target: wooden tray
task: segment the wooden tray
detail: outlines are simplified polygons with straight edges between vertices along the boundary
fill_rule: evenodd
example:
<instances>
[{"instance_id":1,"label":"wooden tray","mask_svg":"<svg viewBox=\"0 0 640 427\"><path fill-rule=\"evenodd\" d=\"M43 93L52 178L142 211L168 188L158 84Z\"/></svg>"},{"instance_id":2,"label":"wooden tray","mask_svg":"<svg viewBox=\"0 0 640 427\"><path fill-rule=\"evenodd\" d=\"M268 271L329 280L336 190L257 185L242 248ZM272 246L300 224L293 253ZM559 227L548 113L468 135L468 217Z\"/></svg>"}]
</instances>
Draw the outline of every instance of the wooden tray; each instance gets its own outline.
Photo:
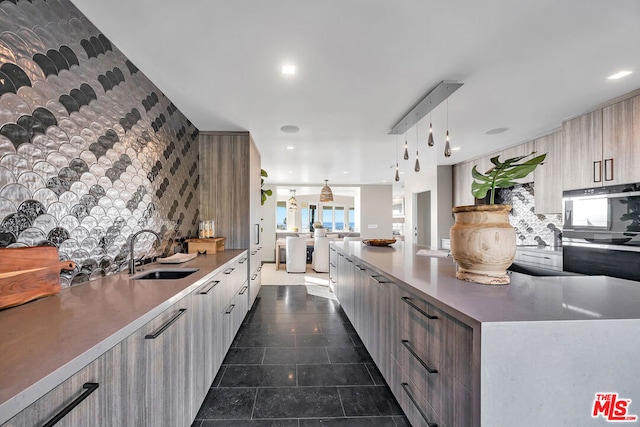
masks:
<instances>
[{"instance_id":1,"label":"wooden tray","mask_svg":"<svg viewBox=\"0 0 640 427\"><path fill-rule=\"evenodd\" d=\"M0 248L0 309L20 305L35 299L55 294L60 291L60 270L73 270L76 266L73 261L60 261L56 247L26 247L24 248Z\"/></svg>"},{"instance_id":2,"label":"wooden tray","mask_svg":"<svg viewBox=\"0 0 640 427\"><path fill-rule=\"evenodd\" d=\"M396 239L367 239L362 241L365 245L374 246L388 246L396 242Z\"/></svg>"}]
</instances>

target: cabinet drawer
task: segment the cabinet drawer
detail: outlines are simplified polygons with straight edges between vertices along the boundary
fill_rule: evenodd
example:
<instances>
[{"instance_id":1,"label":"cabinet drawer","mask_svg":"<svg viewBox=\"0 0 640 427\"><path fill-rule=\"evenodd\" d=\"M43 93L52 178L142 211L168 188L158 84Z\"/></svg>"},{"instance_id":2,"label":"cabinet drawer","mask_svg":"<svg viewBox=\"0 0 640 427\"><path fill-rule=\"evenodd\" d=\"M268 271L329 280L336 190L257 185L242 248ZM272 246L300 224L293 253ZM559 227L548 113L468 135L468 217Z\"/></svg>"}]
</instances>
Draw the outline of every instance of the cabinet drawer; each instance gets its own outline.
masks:
<instances>
[{"instance_id":1,"label":"cabinet drawer","mask_svg":"<svg viewBox=\"0 0 640 427\"><path fill-rule=\"evenodd\" d=\"M421 394L410 375L405 371L394 360L392 371L392 381L389 385L398 402L410 423L414 427L433 427L436 425L441 427L446 425L438 416L423 394Z\"/></svg>"},{"instance_id":2,"label":"cabinet drawer","mask_svg":"<svg viewBox=\"0 0 640 427\"><path fill-rule=\"evenodd\" d=\"M449 372L467 388L471 388L472 331L470 327L411 293L401 291L400 317L400 332L404 339L409 340L434 358L438 363L441 370Z\"/></svg>"}]
</instances>

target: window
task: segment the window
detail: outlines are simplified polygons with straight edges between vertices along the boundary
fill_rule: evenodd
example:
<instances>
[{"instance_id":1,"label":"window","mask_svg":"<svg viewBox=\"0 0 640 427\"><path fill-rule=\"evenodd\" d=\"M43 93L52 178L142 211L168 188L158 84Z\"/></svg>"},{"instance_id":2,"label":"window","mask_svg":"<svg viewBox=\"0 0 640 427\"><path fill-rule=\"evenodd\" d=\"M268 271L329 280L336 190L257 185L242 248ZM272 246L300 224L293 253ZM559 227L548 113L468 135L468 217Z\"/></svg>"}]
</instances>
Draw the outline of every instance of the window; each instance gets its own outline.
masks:
<instances>
[{"instance_id":1,"label":"window","mask_svg":"<svg viewBox=\"0 0 640 427\"><path fill-rule=\"evenodd\" d=\"M348 211L349 231L354 231L355 227L355 209L352 207L350 207Z\"/></svg>"},{"instance_id":2,"label":"window","mask_svg":"<svg viewBox=\"0 0 640 427\"><path fill-rule=\"evenodd\" d=\"M309 207L307 202L302 202L301 205L301 230L304 231L309 231L310 227L309 216Z\"/></svg>"},{"instance_id":3,"label":"window","mask_svg":"<svg viewBox=\"0 0 640 427\"><path fill-rule=\"evenodd\" d=\"M278 201L276 207L276 230L287 230L287 210L285 201Z\"/></svg>"},{"instance_id":4,"label":"window","mask_svg":"<svg viewBox=\"0 0 640 427\"><path fill-rule=\"evenodd\" d=\"M331 206L323 206L322 209L322 220L324 228L328 231L333 231L333 207Z\"/></svg>"},{"instance_id":5,"label":"window","mask_svg":"<svg viewBox=\"0 0 640 427\"><path fill-rule=\"evenodd\" d=\"M337 230L344 230L345 228L344 207L335 207L334 210L334 229Z\"/></svg>"}]
</instances>

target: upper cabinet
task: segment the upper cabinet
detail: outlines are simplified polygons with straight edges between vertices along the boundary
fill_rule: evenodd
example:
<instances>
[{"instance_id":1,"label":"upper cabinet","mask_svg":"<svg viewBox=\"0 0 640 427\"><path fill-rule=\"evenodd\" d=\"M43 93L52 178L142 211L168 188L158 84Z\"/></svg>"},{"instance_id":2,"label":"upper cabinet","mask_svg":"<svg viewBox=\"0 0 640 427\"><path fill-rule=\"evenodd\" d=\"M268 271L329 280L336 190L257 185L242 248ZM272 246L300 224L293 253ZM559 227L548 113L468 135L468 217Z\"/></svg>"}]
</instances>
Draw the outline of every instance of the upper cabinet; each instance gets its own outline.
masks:
<instances>
[{"instance_id":1,"label":"upper cabinet","mask_svg":"<svg viewBox=\"0 0 640 427\"><path fill-rule=\"evenodd\" d=\"M563 125L563 142L562 157L563 161L562 186L563 190L582 188L602 185L603 181L602 134L602 110L598 110L567 121Z\"/></svg>"},{"instance_id":2,"label":"upper cabinet","mask_svg":"<svg viewBox=\"0 0 640 427\"><path fill-rule=\"evenodd\" d=\"M534 144L535 150L537 155L547 153L544 163L534 170L534 204L536 213L540 214L557 213L562 213L562 188L560 184L562 177L562 155L563 133L559 131L534 140Z\"/></svg>"},{"instance_id":3,"label":"upper cabinet","mask_svg":"<svg viewBox=\"0 0 640 427\"><path fill-rule=\"evenodd\" d=\"M603 185L622 184L640 181L640 172L638 166L638 160L640 156L640 95L606 107L602 110L603 118L603 174L602 181Z\"/></svg>"}]
</instances>

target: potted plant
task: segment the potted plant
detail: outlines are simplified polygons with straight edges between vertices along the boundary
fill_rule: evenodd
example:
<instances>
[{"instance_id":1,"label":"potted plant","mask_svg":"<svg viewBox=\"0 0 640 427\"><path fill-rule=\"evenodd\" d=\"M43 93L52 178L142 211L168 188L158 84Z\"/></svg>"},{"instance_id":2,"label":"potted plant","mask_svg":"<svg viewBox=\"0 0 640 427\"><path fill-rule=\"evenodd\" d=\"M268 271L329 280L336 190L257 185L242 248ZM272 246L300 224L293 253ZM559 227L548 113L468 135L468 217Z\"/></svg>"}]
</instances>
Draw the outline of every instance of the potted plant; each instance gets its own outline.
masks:
<instances>
[{"instance_id":1,"label":"potted plant","mask_svg":"<svg viewBox=\"0 0 640 427\"><path fill-rule=\"evenodd\" d=\"M516 240L515 229L509 224L509 212L513 209L511 205L495 204L495 190L499 188L509 188L516 184L515 180L525 177L535 170L545 159L547 153L530 158L535 152L528 155L510 158L501 162L498 156L489 159L494 166L484 174L478 172L475 165L472 170L473 181L471 191L476 200L483 199L490 193L488 204L478 204L471 206L458 206L453 208L455 222L450 231L451 254L458 265L456 278L481 284L507 284L511 281L506 271L513 261L516 249Z\"/></svg>"},{"instance_id":2,"label":"potted plant","mask_svg":"<svg viewBox=\"0 0 640 427\"><path fill-rule=\"evenodd\" d=\"M317 221L313 223L314 233L314 237L326 237L326 230L323 225L320 221Z\"/></svg>"},{"instance_id":3,"label":"potted plant","mask_svg":"<svg viewBox=\"0 0 640 427\"><path fill-rule=\"evenodd\" d=\"M264 204L267 199L267 197L272 195L273 193L271 189L266 189L266 190L262 188L264 185L264 178L268 176L267 172L263 169L261 169L261 205L265 205Z\"/></svg>"}]
</instances>

